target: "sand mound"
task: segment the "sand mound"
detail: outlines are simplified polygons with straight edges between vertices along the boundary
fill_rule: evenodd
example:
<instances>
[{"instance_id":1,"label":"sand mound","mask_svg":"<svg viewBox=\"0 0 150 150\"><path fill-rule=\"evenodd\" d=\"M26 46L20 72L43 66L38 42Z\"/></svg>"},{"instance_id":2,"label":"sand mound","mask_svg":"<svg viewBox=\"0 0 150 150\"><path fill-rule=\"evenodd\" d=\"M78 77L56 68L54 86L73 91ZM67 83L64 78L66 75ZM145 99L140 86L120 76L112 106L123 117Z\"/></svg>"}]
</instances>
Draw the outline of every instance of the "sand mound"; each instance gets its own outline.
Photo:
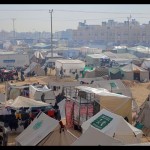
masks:
<instances>
[{"instance_id":1,"label":"sand mound","mask_svg":"<svg viewBox=\"0 0 150 150\"><path fill-rule=\"evenodd\" d=\"M150 90L150 83L147 87L148 90Z\"/></svg>"},{"instance_id":2,"label":"sand mound","mask_svg":"<svg viewBox=\"0 0 150 150\"><path fill-rule=\"evenodd\" d=\"M133 80L135 81L126 80L122 80L122 81L124 84L125 85L128 87L133 87L140 84L140 82Z\"/></svg>"}]
</instances>

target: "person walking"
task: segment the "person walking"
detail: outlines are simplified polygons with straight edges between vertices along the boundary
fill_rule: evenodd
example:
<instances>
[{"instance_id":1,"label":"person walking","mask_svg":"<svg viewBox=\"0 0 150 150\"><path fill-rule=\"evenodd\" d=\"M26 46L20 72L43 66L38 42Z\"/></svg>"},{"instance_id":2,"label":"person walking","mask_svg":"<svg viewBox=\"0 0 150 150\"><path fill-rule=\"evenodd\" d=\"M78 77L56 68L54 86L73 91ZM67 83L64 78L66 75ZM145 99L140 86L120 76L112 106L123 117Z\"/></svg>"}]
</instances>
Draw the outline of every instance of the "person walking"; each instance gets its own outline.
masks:
<instances>
[{"instance_id":1,"label":"person walking","mask_svg":"<svg viewBox=\"0 0 150 150\"><path fill-rule=\"evenodd\" d=\"M59 121L60 129L60 134L63 130L64 132L65 126L61 120Z\"/></svg>"},{"instance_id":2,"label":"person walking","mask_svg":"<svg viewBox=\"0 0 150 150\"><path fill-rule=\"evenodd\" d=\"M47 76L47 65L44 69L45 73L45 76Z\"/></svg>"}]
</instances>

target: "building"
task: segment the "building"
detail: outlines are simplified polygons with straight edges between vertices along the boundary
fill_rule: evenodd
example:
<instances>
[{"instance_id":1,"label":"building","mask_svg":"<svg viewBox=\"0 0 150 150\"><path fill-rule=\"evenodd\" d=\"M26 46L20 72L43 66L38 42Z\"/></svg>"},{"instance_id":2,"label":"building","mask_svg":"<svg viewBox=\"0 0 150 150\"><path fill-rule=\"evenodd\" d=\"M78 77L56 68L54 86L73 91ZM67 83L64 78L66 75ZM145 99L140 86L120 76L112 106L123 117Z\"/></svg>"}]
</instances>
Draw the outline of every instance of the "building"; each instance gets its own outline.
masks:
<instances>
[{"instance_id":1,"label":"building","mask_svg":"<svg viewBox=\"0 0 150 150\"><path fill-rule=\"evenodd\" d=\"M22 53L11 52L13 51L9 52L0 52L0 66L3 67L13 67L11 66L16 67L24 67L25 65L29 65L29 58L28 54Z\"/></svg>"}]
</instances>

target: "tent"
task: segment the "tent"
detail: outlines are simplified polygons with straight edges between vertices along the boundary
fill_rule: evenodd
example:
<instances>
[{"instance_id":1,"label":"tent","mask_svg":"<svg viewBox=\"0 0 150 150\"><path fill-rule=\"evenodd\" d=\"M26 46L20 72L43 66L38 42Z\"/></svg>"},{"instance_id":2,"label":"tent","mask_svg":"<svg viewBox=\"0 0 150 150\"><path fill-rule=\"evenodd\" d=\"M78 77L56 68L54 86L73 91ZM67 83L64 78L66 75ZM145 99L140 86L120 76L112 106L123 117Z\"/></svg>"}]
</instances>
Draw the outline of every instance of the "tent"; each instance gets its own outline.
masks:
<instances>
[{"instance_id":1,"label":"tent","mask_svg":"<svg viewBox=\"0 0 150 150\"><path fill-rule=\"evenodd\" d=\"M5 106L8 107L9 107L13 104L14 100L13 99L9 99L11 100L7 100L5 103Z\"/></svg>"},{"instance_id":2,"label":"tent","mask_svg":"<svg viewBox=\"0 0 150 150\"><path fill-rule=\"evenodd\" d=\"M82 69L83 70L85 66L85 62L80 60L74 59L64 59L62 60L56 60L55 65L56 71L57 69L59 73L62 72L64 76L74 76L76 72L79 76Z\"/></svg>"},{"instance_id":3,"label":"tent","mask_svg":"<svg viewBox=\"0 0 150 150\"><path fill-rule=\"evenodd\" d=\"M149 81L149 72L146 70L133 64L134 63L131 63L127 65L121 68L120 68L122 72L123 76L123 79L132 80L144 81L145 80Z\"/></svg>"},{"instance_id":4,"label":"tent","mask_svg":"<svg viewBox=\"0 0 150 150\"><path fill-rule=\"evenodd\" d=\"M120 69L121 68L109 68L109 75L111 79L122 79L122 75Z\"/></svg>"},{"instance_id":5,"label":"tent","mask_svg":"<svg viewBox=\"0 0 150 150\"><path fill-rule=\"evenodd\" d=\"M86 71L89 71L90 72L94 70L96 68L85 66L82 73L82 77L85 77Z\"/></svg>"},{"instance_id":6,"label":"tent","mask_svg":"<svg viewBox=\"0 0 150 150\"><path fill-rule=\"evenodd\" d=\"M53 90L48 88L46 85L43 87L42 88L38 88L32 85L30 85L29 88L29 92L30 98L32 98L36 100L41 100L41 96L44 92L45 94L45 100L50 100L55 101L55 94Z\"/></svg>"},{"instance_id":7,"label":"tent","mask_svg":"<svg viewBox=\"0 0 150 150\"><path fill-rule=\"evenodd\" d=\"M142 136L143 132L129 124L123 117L113 113L105 109L102 109L101 111L92 117L82 124L83 133L79 139L74 142L73 145L82 145L86 144L91 145L89 144L98 145L106 145L121 144L121 143L125 144L129 144L140 143L141 141ZM108 138L109 137L106 138L106 135L110 137ZM98 137L100 138L95 138L95 136ZM106 139L107 139L108 140L103 140ZM116 142L119 141L121 142ZM93 135L93 139L92 137Z\"/></svg>"},{"instance_id":8,"label":"tent","mask_svg":"<svg viewBox=\"0 0 150 150\"><path fill-rule=\"evenodd\" d=\"M34 71L36 75L40 76L44 76L45 74L44 68L43 70L40 65L41 64L35 63L37 62L32 62L28 68L24 71L24 74L27 75L28 73L32 73Z\"/></svg>"},{"instance_id":9,"label":"tent","mask_svg":"<svg viewBox=\"0 0 150 150\"><path fill-rule=\"evenodd\" d=\"M128 146L150 146L150 142L146 142L142 143L131 144L125 145Z\"/></svg>"},{"instance_id":10,"label":"tent","mask_svg":"<svg viewBox=\"0 0 150 150\"><path fill-rule=\"evenodd\" d=\"M18 96L11 105L9 103L8 107L9 106L13 108L29 107L38 107L49 106L49 104L43 102L37 101L33 99L28 98L20 96ZM7 102L6 105L7 107Z\"/></svg>"},{"instance_id":11,"label":"tent","mask_svg":"<svg viewBox=\"0 0 150 150\"><path fill-rule=\"evenodd\" d=\"M100 111L102 108L106 108L111 111L119 115L120 115L125 118L126 116L131 124L132 122L132 101L130 97L119 94L109 92L109 91L103 88L94 88L86 86L77 86L76 89L78 89L87 93L94 93L95 95L95 100L100 106Z\"/></svg>"},{"instance_id":12,"label":"tent","mask_svg":"<svg viewBox=\"0 0 150 150\"><path fill-rule=\"evenodd\" d=\"M132 96L131 90L127 87L125 85L122 81L123 80L117 79L115 80L100 80L95 82L96 85L101 88L104 88L111 92L124 95L129 97L133 97Z\"/></svg>"},{"instance_id":13,"label":"tent","mask_svg":"<svg viewBox=\"0 0 150 150\"><path fill-rule=\"evenodd\" d=\"M6 98L7 100L11 99L15 99L16 97L20 96L22 92L24 89L28 89L29 87L29 85L24 85L20 86L22 85L18 86L20 85L16 85L8 83L7 83L6 88L7 86L6 94Z\"/></svg>"},{"instance_id":14,"label":"tent","mask_svg":"<svg viewBox=\"0 0 150 150\"><path fill-rule=\"evenodd\" d=\"M38 59L44 59L44 58L41 52L37 51L34 53L34 56Z\"/></svg>"},{"instance_id":15,"label":"tent","mask_svg":"<svg viewBox=\"0 0 150 150\"><path fill-rule=\"evenodd\" d=\"M92 127L89 127L86 132L82 134L72 145L73 146L122 146L123 144L122 142L107 135L102 132L100 132L96 129Z\"/></svg>"},{"instance_id":16,"label":"tent","mask_svg":"<svg viewBox=\"0 0 150 150\"><path fill-rule=\"evenodd\" d=\"M150 69L150 59L148 58L146 59L144 59L141 65L142 68L146 69Z\"/></svg>"},{"instance_id":17,"label":"tent","mask_svg":"<svg viewBox=\"0 0 150 150\"><path fill-rule=\"evenodd\" d=\"M16 144L18 146L47 146L53 145L57 146L62 145L70 145L77 139L71 134L66 129L65 131L60 133L59 130L59 122L56 120L46 115L44 112L39 113L30 125L20 134L15 138Z\"/></svg>"},{"instance_id":18,"label":"tent","mask_svg":"<svg viewBox=\"0 0 150 150\"><path fill-rule=\"evenodd\" d=\"M144 103L140 106L140 110L138 114L138 118L135 120L144 126L146 128L150 129L150 115L149 117L150 111L150 98L148 97Z\"/></svg>"}]
</instances>

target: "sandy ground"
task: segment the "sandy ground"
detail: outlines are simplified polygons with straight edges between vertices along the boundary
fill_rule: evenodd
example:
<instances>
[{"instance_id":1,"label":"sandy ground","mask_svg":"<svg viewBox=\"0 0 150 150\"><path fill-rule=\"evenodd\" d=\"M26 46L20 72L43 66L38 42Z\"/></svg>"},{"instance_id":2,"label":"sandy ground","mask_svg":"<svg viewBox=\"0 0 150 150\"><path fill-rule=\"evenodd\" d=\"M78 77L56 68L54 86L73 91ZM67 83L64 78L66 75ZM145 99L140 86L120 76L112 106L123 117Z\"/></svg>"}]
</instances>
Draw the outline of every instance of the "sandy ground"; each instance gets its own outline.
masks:
<instances>
[{"instance_id":1,"label":"sandy ground","mask_svg":"<svg viewBox=\"0 0 150 150\"><path fill-rule=\"evenodd\" d=\"M138 105L139 106L144 102L150 92L150 82L146 83L139 83L132 81L124 81L124 82L129 89L130 87L132 94L133 98L134 98ZM61 84L63 84L63 82L72 81L76 81L72 78L69 78L59 79L54 76L43 76L39 77L36 77L26 78L24 82L18 81L17 82L15 81L13 82L17 85L19 85L35 83L39 82L41 84L47 84L52 81L56 81ZM14 143L14 139L20 132L19 130L16 134L16 132L10 132L10 135L8 139L9 145L13 145ZM3 93L5 90L5 83L0 83L0 93ZM147 142L147 139L145 139L144 138L143 142ZM149 142L150 140L150 138L148 138Z\"/></svg>"}]
</instances>

